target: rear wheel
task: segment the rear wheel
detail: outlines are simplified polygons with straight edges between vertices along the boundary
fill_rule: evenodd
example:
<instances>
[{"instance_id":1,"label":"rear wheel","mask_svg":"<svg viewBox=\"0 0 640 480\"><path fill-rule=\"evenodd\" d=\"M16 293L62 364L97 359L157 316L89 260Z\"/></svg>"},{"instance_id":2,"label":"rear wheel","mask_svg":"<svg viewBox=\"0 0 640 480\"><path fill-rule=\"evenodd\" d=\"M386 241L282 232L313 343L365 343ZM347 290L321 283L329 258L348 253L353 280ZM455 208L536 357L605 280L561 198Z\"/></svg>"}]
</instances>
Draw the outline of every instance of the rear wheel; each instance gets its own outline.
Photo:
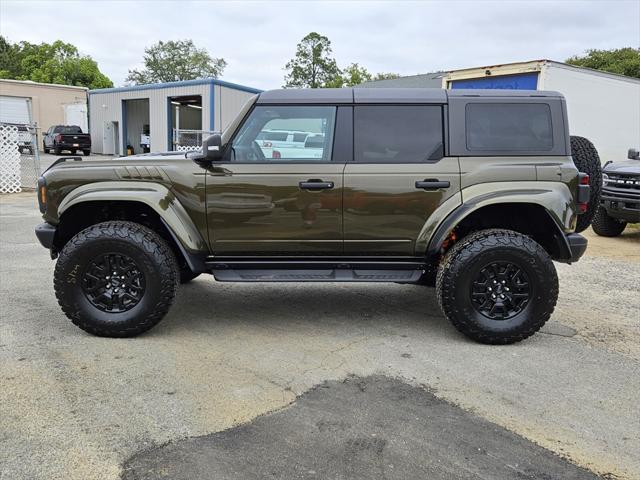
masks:
<instances>
[{"instance_id":1,"label":"rear wheel","mask_svg":"<svg viewBox=\"0 0 640 480\"><path fill-rule=\"evenodd\" d=\"M85 156L89 156L90 154L90 150L83 150L83 155Z\"/></svg>"},{"instance_id":2,"label":"rear wheel","mask_svg":"<svg viewBox=\"0 0 640 480\"><path fill-rule=\"evenodd\" d=\"M626 227L627 223L614 218L609 215L604 207L599 206L593 219L592 226L595 233L601 236L608 237L617 237L623 232Z\"/></svg>"},{"instance_id":3,"label":"rear wheel","mask_svg":"<svg viewBox=\"0 0 640 480\"><path fill-rule=\"evenodd\" d=\"M57 145L54 149L55 156L56 155L61 155L62 151L63 150L59 147Z\"/></svg>"},{"instance_id":4,"label":"rear wheel","mask_svg":"<svg viewBox=\"0 0 640 480\"><path fill-rule=\"evenodd\" d=\"M136 223L123 221L112 221L94 225L80 232L65 245L56 264L54 275L54 286L57 299L65 314L80 328L95 335L110 337L129 337L137 335L150 329L164 317L173 301L178 286L178 267L172 251L163 239L150 229Z\"/></svg>"},{"instance_id":5,"label":"rear wheel","mask_svg":"<svg viewBox=\"0 0 640 480\"><path fill-rule=\"evenodd\" d=\"M576 232L581 232L587 229L591 223L599 204L602 184L602 169L598 153L593 144L588 139L578 136L570 136L572 158L575 165L579 171L589 175L590 193L590 197L587 206L587 211L577 217Z\"/></svg>"},{"instance_id":6,"label":"rear wheel","mask_svg":"<svg viewBox=\"0 0 640 480\"><path fill-rule=\"evenodd\" d=\"M436 281L436 292L442 311L458 330L468 337L478 342L490 344L508 344L520 341L532 335L540 329L549 318L556 304L558 293L558 279L552 260L543 248L529 237L513 231L492 229L476 232L458 242L446 255L440 266Z\"/></svg>"}]
</instances>

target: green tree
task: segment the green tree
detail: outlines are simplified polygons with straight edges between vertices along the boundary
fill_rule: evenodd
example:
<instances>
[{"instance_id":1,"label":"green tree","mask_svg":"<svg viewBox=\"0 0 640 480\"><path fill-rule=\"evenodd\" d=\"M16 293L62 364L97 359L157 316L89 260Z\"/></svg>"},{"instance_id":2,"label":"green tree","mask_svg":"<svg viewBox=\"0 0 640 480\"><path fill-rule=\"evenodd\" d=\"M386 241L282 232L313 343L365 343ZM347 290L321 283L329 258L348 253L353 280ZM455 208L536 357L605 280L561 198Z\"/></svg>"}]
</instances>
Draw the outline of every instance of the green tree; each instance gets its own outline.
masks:
<instances>
[{"instance_id":1,"label":"green tree","mask_svg":"<svg viewBox=\"0 0 640 480\"><path fill-rule=\"evenodd\" d=\"M322 88L334 85L336 78L340 75L340 71L335 60L332 56L331 42L328 38L315 32L311 32L303 38L297 46L295 57L286 64L285 69L287 73L285 77L285 87L310 88Z\"/></svg>"},{"instance_id":2,"label":"green tree","mask_svg":"<svg viewBox=\"0 0 640 480\"><path fill-rule=\"evenodd\" d=\"M161 41L145 49L144 62L145 68L141 70L130 70L126 79L127 83L139 84L159 83L206 78L219 78L228 63L222 58L212 58L206 49L198 49L190 39L165 42Z\"/></svg>"},{"instance_id":3,"label":"green tree","mask_svg":"<svg viewBox=\"0 0 640 480\"><path fill-rule=\"evenodd\" d=\"M566 63L577 66L590 68L618 74L636 78L640 78L640 49L628 47L624 48L607 50L601 50L593 49L587 50L586 55L580 56L573 56L565 61Z\"/></svg>"},{"instance_id":4,"label":"green tree","mask_svg":"<svg viewBox=\"0 0 640 480\"><path fill-rule=\"evenodd\" d=\"M326 86L338 88L343 87L351 87L359 85L364 82L372 80L372 76L365 67L361 67L356 63L352 63L352 64L343 69L340 74L335 77L332 81L328 82Z\"/></svg>"},{"instance_id":5,"label":"green tree","mask_svg":"<svg viewBox=\"0 0 640 480\"><path fill-rule=\"evenodd\" d=\"M80 55L77 48L73 45L59 40L52 43L32 44L28 42L23 42L12 44L4 38L0 38L0 77L21 80L29 80L37 82L82 86L93 89L113 87L112 81L99 71L97 63L89 56Z\"/></svg>"}]
</instances>

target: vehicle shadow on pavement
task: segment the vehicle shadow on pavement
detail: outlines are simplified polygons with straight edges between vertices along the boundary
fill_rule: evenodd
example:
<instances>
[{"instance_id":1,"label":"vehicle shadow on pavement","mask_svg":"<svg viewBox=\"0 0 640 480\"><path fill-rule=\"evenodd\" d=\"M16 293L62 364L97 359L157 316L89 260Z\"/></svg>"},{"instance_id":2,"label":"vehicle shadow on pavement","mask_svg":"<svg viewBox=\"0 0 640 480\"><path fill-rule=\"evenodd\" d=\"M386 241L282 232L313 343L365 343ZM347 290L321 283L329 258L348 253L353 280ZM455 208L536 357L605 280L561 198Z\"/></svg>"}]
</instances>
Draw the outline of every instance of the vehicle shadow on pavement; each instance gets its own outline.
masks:
<instances>
[{"instance_id":1,"label":"vehicle shadow on pavement","mask_svg":"<svg viewBox=\"0 0 640 480\"><path fill-rule=\"evenodd\" d=\"M149 335L169 335L175 330L194 328L215 330L216 326L243 323L275 328L302 329L308 326L334 326L343 324L358 327L374 328L393 325L442 333L449 337L458 335L441 312L436 299L434 289L417 285L332 283L220 283L206 277L200 277L191 283L180 287L175 303L167 316Z\"/></svg>"},{"instance_id":2,"label":"vehicle shadow on pavement","mask_svg":"<svg viewBox=\"0 0 640 480\"><path fill-rule=\"evenodd\" d=\"M208 435L181 440L139 453L124 463L122 480L147 480L165 478L176 480L214 478L219 480L268 478L361 479L496 479L597 479L596 475L572 464L512 432L439 399L429 392L388 377L378 376L363 378L352 376L342 381L325 382L302 395L290 407L259 417L244 425Z\"/></svg>"}]
</instances>

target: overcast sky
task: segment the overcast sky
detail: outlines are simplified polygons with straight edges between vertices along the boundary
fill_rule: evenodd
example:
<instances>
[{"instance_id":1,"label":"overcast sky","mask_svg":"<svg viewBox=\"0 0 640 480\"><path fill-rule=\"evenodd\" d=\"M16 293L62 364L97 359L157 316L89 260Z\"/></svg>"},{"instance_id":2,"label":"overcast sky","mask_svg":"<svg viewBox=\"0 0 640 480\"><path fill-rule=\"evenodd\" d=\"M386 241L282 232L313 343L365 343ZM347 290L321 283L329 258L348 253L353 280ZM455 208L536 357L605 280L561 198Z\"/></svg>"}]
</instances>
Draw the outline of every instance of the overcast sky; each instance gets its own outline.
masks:
<instances>
[{"instance_id":1,"label":"overcast sky","mask_svg":"<svg viewBox=\"0 0 640 480\"><path fill-rule=\"evenodd\" d=\"M229 63L221 79L263 89L278 88L283 84L283 67L294 54L297 42L309 32L316 31L331 39L334 55L340 67L356 61L374 72L395 72L406 75L543 58L562 61L589 48L607 49L629 46L640 47L640 0L578 1L348 1L315 2L291 1L284 2L144 1L26 1L0 0L0 32L11 41L50 42L59 39L73 44L97 61L101 70L118 86L123 85L128 69L141 67L144 48L160 40L192 38L197 46L206 48L213 57L222 57Z\"/></svg>"}]
</instances>

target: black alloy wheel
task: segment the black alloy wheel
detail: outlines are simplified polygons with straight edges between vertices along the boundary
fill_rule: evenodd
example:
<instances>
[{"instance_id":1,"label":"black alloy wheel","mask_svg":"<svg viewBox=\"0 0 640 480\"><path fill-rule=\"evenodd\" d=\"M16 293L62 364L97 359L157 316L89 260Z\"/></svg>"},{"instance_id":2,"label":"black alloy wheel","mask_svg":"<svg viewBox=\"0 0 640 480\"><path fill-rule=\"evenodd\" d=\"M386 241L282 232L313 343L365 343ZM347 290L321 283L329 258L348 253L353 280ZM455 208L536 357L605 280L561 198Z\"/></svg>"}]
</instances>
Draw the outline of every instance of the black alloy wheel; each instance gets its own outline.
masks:
<instances>
[{"instance_id":1,"label":"black alloy wheel","mask_svg":"<svg viewBox=\"0 0 640 480\"><path fill-rule=\"evenodd\" d=\"M528 276L525 271L515 264L507 261L498 261L490 263L481 269L471 285L471 298L473 306L480 313L491 320L507 320L519 314L527 305L531 297L531 287Z\"/></svg>"},{"instance_id":2,"label":"black alloy wheel","mask_svg":"<svg viewBox=\"0 0 640 480\"><path fill-rule=\"evenodd\" d=\"M82 288L85 295L92 305L102 311L109 313L120 313L131 309L139 303L144 294L145 288L145 278L143 273L136 263L127 255L116 253L106 253L98 256L87 265L82 280Z\"/></svg>"}]
</instances>

